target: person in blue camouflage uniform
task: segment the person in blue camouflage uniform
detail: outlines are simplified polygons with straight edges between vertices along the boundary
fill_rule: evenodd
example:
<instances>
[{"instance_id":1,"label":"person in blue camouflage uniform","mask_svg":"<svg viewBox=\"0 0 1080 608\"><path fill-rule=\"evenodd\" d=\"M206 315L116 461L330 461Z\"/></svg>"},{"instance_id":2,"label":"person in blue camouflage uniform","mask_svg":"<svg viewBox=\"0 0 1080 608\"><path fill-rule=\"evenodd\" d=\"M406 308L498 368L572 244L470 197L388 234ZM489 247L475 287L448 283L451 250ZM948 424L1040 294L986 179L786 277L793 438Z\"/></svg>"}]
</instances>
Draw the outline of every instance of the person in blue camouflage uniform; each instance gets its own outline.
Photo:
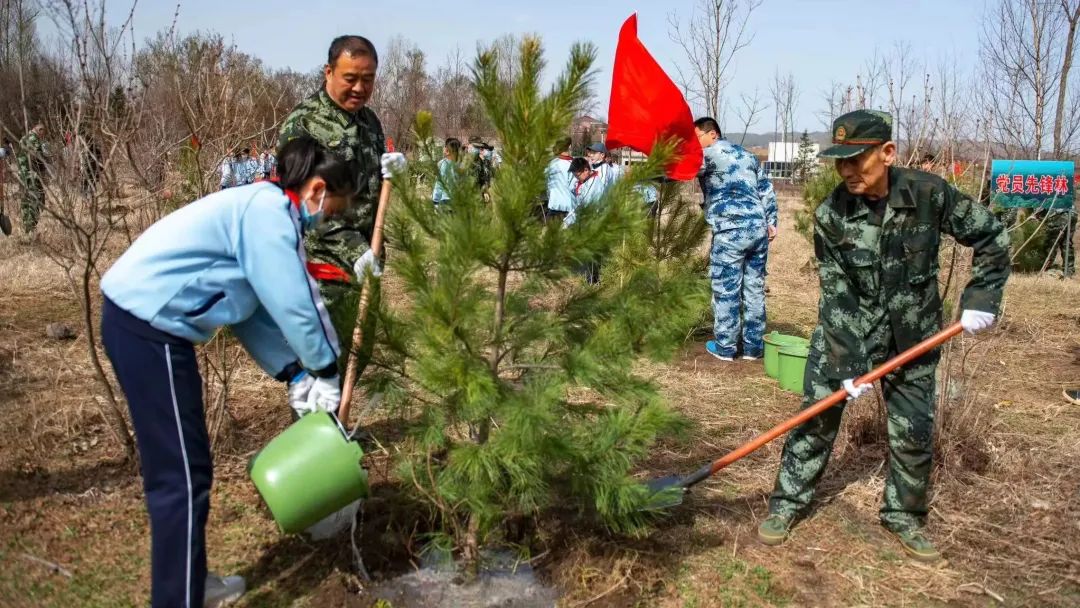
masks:
<instances>
[{"instance_id":1,"label":"person in blue camouflage uniform","mask_svg":"<svg viewBox=\"0 0 1080 608\"><path fill-rule=\"evenodd\" d=\"M921 171L894 167L897 146L891 140L892 117L882 112L859 110L839 117L833 124L833 144L820 155L834 160L843 181L815 211L814 247L820 274L819 319L813 333L804 376L804 409L843 387L851 400L871 390L870 384L854 385L855 378L941 330L942 310L938 279L940 238L943 233L974 249L971 278L961 297L961 325L971 334L993 325L1010 267L1008 235L990 211L937 176ZM919 561L935 561L940 555L923 532L932 459L935 373L939 352L933 351L883 378L881 386L886 405L889 442L889 464L880 516L881 523L897 537L906 553ZM770 516L759 525L758 538L768 546L783 543L796 517L805 514L828 462L845 407L841 403L805 423L788 434L769 506Z\"/></svg>"},{"instance_id":2,"label":"person in blue camouflage uniform","mask_svg":"<svg viewBox=\"0 0 1080 608\"><path fill-rule=\"evenodd\" d=\"M366 105L372 95L378 62L377 52L369 40L361 36L347 35L332 40L324 70L324 84L318 91L300 103L287 117L279 132L278 153L287 142L304 135L311 136L349 164L356 177L357 189L351 197L348 209L337 217L327 219L316 229L304 234L307 256L321 272L316 274L321 294L339 336L352 336L356 318L360 284L369 270L376 278L381 272L381 263L375 259L370 247L381 184L392 165L396 171L404 164L404 156L396 153L387 153L383 129L375 112ZM361 374L370 357L374 343L375 314L368 314L364 329L365 342L358 354L358 369ZM377 308L379 299L378 281L374 281L370 307ZM343 351L342 364L348 354Z\"/></svg>"},{"instance_id":3,"label":"person in blue camouflage uniform","mask_svg":"<svg viewBox=\"0 0 1080 608\"><path fill-rule=\"evenodd\" d=\"M706 349L713 356L725 361L733 360L741 343L743 358L756 359L763 355L765 322L765 274L769 242L776 236L777 224L776 197L771 183L756 157L741 147L723 138L715 119L704 117L695 121L695 129L704 152L703 164L698 176L704 198L705 217L713 232L710 260L710 275L713 293L714 339L706 343Z\"/></svg>"}]
</instances>

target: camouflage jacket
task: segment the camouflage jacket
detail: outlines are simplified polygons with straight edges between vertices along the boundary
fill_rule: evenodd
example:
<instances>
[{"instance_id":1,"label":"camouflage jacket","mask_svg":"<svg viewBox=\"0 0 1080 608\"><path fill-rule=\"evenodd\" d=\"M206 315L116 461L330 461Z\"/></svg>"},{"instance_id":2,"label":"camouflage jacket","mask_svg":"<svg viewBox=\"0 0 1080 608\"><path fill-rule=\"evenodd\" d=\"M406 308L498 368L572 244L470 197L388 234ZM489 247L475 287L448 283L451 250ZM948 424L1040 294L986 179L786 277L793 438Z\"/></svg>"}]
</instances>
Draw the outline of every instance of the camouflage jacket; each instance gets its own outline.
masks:
<instances>
[{"instance_id":1,"label":"camouflage jacket","mask_svg":"<svg viewBox=\"0 0 1080 608\"><path fill-rule=\"evenodd\" d=\"M871 222L867 201L848 192L842 183L816 210L814 244L820 270L819 330L814 333L827 359L826 376L833 378L850 378L869 371L872 358L874 363L895 346L896 351L905 350L941 329L942 305L938 284L940 235L947 234L974 250L971 279L961 296L961 308L997 313L1010 269L1009 240L1000 222L987 210L937 176L909 169L890 168L890 189L880 227ZM919 360L923 364L936 362L937 351Z\"/></svg>"},{"instance_id":2,"label":"camouflage jacket","mask_svg":"<svg viewBox=\"0 0 1080 608\"><path fill-rule=\"evenodd\" d=\"M24 180L34 177L42 180L47 174L46 163L48 156L48 152L44 143L32 130L26 134L20 141L16 158L20 179Z\"/></svg>"},{"instance_id":3,"label":"camouflage jacket","mask_svg":"<svg viewBox=\"0 0 1080 608\"><path fill-rule=\"evenodd\" d=\"M374 111L366 107L355 113L348 113L335 103L323 89L298 104L286 119L281 128L278 141L278 158L282 145L301 135L310 135L350 164L357 177L358 186L349 207L341 216L324 220L318 228L305 234L305 245L309 258L333 264L350 272L356 260L369 248L381 185L380 157L386 151L384 133L380 122Z\"/></svg>"},{"instance_id":4,"label":"camouflage jacket","mask_svg":"<svg viewBox=\"0 0 1080 608\"><path fill-rule=\"evenodd\" d=\"M777 226L777 210L776 197L771 182L755 156L740 146L721 138L705 149L703 162L698 178L704 198L703 206L707 223L716 231L753 226Z\"/></svg>"}]
</instances>

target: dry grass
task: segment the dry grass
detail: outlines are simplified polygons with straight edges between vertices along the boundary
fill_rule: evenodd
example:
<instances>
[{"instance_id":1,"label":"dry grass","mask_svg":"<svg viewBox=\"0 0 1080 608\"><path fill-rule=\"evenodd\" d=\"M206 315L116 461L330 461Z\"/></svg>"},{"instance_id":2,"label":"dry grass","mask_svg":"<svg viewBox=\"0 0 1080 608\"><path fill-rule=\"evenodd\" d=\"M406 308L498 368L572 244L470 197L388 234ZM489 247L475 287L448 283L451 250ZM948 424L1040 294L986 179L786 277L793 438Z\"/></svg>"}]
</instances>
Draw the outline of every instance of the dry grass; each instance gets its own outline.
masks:
<instances>
[{"instance_id":1,"label":"dry grass","mask_svg":"<svg viewBox=\"0 0 1080 608\"><path fill-rule=\"evenodd\" d=\"M550 513L540 522L534 554L539 571L565 593L561 606L861 606L994 605L996 593L1009 605L1074 606L1080 602L1080 409L1060 400L1061 389L1079 383L1080 282L1016 276L1010 281L1003 323L987 337L959 339L950 365L951 387L942 411L929 531L948 559L929 567L909 562L877 523L886 455L879 403L870 397L850 406L814 511L781 548L763 548L753 537L773 481L781 443L775 442L699 486L646 540L613 538L564 514ZM146 600L148 541L138 479L108 463L119 454L98 415L83 342L49 342L42 333L45 323L64 319L77 326L78 308L59 270L31 247L0 238L0 243L0 450L0 605L124 606ZM348 551L341 545L313 545L278 537L245 476L246 457L289 422L281 387L261 374L244 358L231 387L235 438L218 457L210 529L210 565L217 570L245 570L255 589L243 605L366 605L348 571ZM667 364L642 364L641 371L656 379L672 404L695 423L689 440L661 444L640 472L643 477L690 471L794 413L801 399L778 388L755 363L721 364L690 343L682 356ZM365 418L386 446L369 455L377 496L369 505L363 544L368 567L379 577L399 570L418 544L417 512L406 507L391 485L393 438L402 423L375 413ZM816 319L816 276L804 268L812 252L792 227L793 200L784 198L781 234L770 256L769 328L808 336ZM22 552L58 563L74 573L70 580L24 558ZM399 304L400 290L391 275L384 282L388 300Z\"/></svg>"}]
</instances>

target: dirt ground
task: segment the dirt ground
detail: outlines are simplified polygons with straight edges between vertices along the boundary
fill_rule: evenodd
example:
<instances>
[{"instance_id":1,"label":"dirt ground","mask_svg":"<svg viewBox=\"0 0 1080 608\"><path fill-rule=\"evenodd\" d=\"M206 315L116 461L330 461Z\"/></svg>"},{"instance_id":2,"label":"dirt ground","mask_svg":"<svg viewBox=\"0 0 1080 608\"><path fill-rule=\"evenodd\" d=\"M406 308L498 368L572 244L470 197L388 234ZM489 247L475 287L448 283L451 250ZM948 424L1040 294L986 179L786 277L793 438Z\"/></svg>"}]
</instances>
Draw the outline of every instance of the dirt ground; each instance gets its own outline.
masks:
<instances>
[{"instance_id":1,"label":"dirt ground","mask_svg":"<svg viewBox=\"0 0 1080 608\"><path fill-rule=\"evenodd\" d=\"M1080 385L1080 280L1018 275L1009 281L1003 321L987 335L955 343L939 448L928 531L946 558L933 566L910 562L877 522L886 452L876 396L851 405L815 509L782 547L767 548L754 541L754 528L763 516L781 445L777 441L701 485L644 540L613 537L560 513L544 513L536 528L532 567L561 594L560 606L645 606L695 608L714 606L1080 606L1080 408L1062 401L1062 388ZM0 555L0 606L139 606L147 601L149 541L139 477L118 463L120 452L98 412L99 390L89 370L79 309L62 272L34 247L0 237ZM314 543L278 534L246 476L245 465L253 452L289 423L283 388L244 362L232 391L233 441L217 456L208 541L211 570L246 575L250 589L240 606L378 606L355 575L349 540ZM662 444L640 471L643 477L690 471L794 413L800 400L765 376L760 362L720 363L707 355L699 342L690 341L681 355L668 364L647 364L641 369L661 384L671 403L695 423L689 439ZM358 543L368 570L379 580L407 571L419 561L418 507L409 503L393 482L389 453L402 423L374 413L365 420L385 448L369 454L374 496L366 503ZM817 276L804 268L813 251L791 227L795 198L783 198L781 232L770 255L769 328L808 336L816 317ZM46 323L65 320L79 330L75 341L56 341L44 336Z\"/></svg>"}]
</instances>

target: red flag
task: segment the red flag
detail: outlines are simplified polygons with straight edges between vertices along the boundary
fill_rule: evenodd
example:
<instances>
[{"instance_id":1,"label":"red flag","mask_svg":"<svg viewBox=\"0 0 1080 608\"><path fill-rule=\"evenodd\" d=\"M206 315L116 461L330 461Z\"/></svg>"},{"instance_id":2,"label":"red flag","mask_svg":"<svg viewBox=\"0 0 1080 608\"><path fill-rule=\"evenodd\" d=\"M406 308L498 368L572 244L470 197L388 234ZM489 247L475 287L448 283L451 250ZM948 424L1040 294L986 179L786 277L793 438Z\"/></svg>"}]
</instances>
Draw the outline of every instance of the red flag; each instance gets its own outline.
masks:
<instances>
[{"instance_id":1,"label":"red flag","mask_svg":"<svg viewBox=\"0 0 1080 608\"><path fill-rule=\"evenodd\" d=\"M626 20L621 29L615 56L608 118L607 148L612 149L626 146L643 153L648 153L656 141L676 136L682 140L676 151L678 158L667 166L666 173L671 179L686 180L694 178L701 166L704 155L695 133L692 115L689 106L678 88L651 55L637 37L637 19L635 13Z\"/></svg>"}]
</instances>

